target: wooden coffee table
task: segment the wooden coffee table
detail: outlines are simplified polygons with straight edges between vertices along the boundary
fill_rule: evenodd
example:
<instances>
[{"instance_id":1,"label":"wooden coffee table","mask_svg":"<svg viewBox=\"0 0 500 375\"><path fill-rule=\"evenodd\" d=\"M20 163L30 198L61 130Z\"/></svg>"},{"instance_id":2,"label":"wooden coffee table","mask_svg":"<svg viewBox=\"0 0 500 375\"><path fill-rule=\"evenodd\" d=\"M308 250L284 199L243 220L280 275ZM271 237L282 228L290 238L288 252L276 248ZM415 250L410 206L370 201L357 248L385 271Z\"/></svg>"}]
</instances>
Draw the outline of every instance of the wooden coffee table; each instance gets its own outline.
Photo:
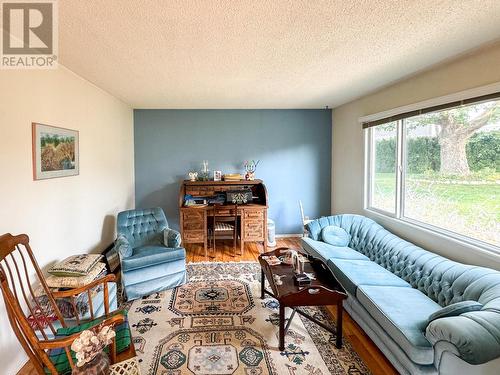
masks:
<instances>
[{"instance_id":1,"label":"wooden coffee table","mask_svg":"<svg viewBox=\"0 0 500 375\"><path fill-rule=\"evenodd\" d=\"M261 298L264 299L267 294L279 301L279 350L283 352L285 345L285 335L296 312L322 327L326 330L336 335L336 347L341 349L342 343L342 317L343 309L342 302L347 298L347 294L328 268L321 260L313 258L298 249L297 251L310 260L305 265L305 272L314 274L316 278L310 285L304 287L300 287L295 284L293 277L293 266L282 263L278 265L271 266L262 257L274 255L278 257L284 255L288 248L279 248L275 250L261 254L258 258L261 268ZM325 306L327 305L337 305L337 312L336 331L298 308L305 306ZM291 307L293 311L285 328L285 307ZM275 281L273 275L283 276L281 279L282 283L279 286ZM266 277L272 291L265 289L265 281Z\"/></svg>"}]
</instances>

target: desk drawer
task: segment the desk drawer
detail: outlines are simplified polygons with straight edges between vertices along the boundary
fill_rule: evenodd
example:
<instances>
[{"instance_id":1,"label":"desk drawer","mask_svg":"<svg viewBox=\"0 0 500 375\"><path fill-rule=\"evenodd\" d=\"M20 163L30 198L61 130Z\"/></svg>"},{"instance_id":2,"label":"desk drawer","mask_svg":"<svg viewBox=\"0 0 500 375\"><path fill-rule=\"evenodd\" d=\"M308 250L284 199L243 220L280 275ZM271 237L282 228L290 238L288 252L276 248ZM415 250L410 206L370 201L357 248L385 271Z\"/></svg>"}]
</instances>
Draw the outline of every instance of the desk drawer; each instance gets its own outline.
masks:
<instances>
[{"instance_id":1,"label":"desk drawer","mask_svg":"<svg viewBox=\"0 0 500 375\"><path fill-rule=\"evenodd\" d=\"M204 228L204 224L203 220L196 220L194 221L184 221L183 225L184 231L201 230L205 229Z\"/></svg>"},{"instance_id":2,"label":"desk drawer","mask_svg":"<svg viewBox=\"0 0 500 375\"><path fill-rule=\"evenodd\" d=\"M264 211L262 210L251 210L245 209L244 212L244 218L246 219L259 220L263 220L264 218Z\"/></svg>"},{"instance_id":3,"label":"desk drawer","mask_svg":"<svg viewBox=\"0 0 500 375\"><path fill-rule=\"evenodd\" d=\"M264 239L265 234L264 227L262 220L258 220L246 219L244 225L244 232L243 236L245 241L263 241Z\"/></svg>"},{"instance_id":4,"label":"desk drawer","mask_svg":"<svg viewBox=\"0 0 500 375\"><path fill-rule=\"evenodd\" d=\"M204 215L204 211L200 209L194 208L195 209L191 209L183 211L183 221L186 222L193 222L198 221L203 223Z\"/></svg>"},{"instance_id":5,"label":"desk drawer","mask_svg":"<svg viewBox=\"0 0 500 375\"><path fill-rule=\"evenodd\" d=\"M216 216L230 216L234 217L235 215L234 209L232 209L226 208L228 209L222 208L218 208L217 211ZM238 214L240 211L241 210L238 210Z\"/></svg>"},{"instance_id":6,"label":"desk drawer","mask_svg":"<svg viewBox=\"0 0 500 375\"><path fill-rule=\"evenodd\" d=\"M204 234L205 234L204 230L184 230L183 234L184 240L186 243L193 242L204 242L205 237Z\"/></svg>"}]
</instances>

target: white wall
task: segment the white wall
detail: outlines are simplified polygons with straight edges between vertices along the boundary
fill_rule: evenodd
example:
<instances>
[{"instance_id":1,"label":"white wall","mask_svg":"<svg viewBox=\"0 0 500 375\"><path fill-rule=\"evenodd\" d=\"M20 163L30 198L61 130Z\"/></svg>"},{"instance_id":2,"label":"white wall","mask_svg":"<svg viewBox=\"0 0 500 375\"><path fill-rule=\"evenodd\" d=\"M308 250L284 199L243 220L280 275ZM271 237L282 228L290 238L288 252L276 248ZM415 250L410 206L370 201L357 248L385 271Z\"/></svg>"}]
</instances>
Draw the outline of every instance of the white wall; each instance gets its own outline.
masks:
<instances>
[{"instance_id":1,"label":"white wall","mask_svg":"<svg viewBox=\"0 0 500 375\"><path fill-rule=\"evenodd\" d=\"M28 233L35 256L42 267L73 254L101 251L114 240L115 216L120 210L134 207L133 113L130 107L61 66L58 70L0 71L0 234L7 232L14 234ZM79 130L80 142L80 175L33 182L32 173L31 126L32 121ZM14 374L26 362L26 357L15 337L8 322L3 301L0 296L0 374Z\"/></svg>"},{"instance_id":2,"label":"white wall","mask_svg":"<svg viewBox=\"0 0 500 375\"><path fill-rule=\"evenodd\" d=\"M333 126L332 139L332 213L356 213L370 216L398 235L427 249L459 261L500 269L500 257L432 233L372 215L363 209L363 170L364 166L363 131L358 121L359 117L449 94L493 83L500 82L500 42L499 42L426 71L367 96L334 109L332 122Z\"/></svg>"}]
</instances>

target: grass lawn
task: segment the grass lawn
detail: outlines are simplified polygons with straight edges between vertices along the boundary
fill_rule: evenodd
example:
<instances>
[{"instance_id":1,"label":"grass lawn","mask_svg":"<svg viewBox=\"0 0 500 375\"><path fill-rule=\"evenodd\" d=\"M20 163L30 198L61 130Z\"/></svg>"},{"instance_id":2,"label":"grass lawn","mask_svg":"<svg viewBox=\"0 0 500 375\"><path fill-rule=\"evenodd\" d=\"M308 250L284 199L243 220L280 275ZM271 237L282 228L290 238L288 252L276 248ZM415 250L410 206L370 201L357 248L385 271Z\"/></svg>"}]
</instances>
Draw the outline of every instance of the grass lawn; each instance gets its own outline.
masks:
<instances>
[{"instance_id":1,"label":"grass lawn","mask_svg":"<svg viewBox=\"0 0 500 375\"><path fill-rule=\"evenodd\" d=\"M425 180L423 175L408 175L406 183L405 210L406 216L483 240L500 246L499 232L500 228L500 185L494 183L485 185L451 184ZM375 188L376 202L383 202L387 205L393 205L395 189L395 177L393 173L377 173L375 179Z\"/></svg>"}]
</instances>

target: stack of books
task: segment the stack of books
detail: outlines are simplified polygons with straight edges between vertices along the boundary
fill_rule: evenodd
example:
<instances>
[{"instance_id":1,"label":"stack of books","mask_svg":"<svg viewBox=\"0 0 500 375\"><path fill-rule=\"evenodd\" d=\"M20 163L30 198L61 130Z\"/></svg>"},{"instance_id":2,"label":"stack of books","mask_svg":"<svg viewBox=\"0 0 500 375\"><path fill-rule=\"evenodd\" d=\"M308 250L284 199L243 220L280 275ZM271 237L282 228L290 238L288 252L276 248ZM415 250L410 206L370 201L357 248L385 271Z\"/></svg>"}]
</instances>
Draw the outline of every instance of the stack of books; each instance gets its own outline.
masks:
<instances>
[{"instance_id":1,"label":"stack of books","mask_svg":"<svg viewBox=\"0 0 500 375\"><path fill-rule=\"evenodd\" d=\"M239 181L243 179L241 174L237 173L235 174L225 174L224 176L224 180L227 181Z\"/></svg>"}]
</instances>

